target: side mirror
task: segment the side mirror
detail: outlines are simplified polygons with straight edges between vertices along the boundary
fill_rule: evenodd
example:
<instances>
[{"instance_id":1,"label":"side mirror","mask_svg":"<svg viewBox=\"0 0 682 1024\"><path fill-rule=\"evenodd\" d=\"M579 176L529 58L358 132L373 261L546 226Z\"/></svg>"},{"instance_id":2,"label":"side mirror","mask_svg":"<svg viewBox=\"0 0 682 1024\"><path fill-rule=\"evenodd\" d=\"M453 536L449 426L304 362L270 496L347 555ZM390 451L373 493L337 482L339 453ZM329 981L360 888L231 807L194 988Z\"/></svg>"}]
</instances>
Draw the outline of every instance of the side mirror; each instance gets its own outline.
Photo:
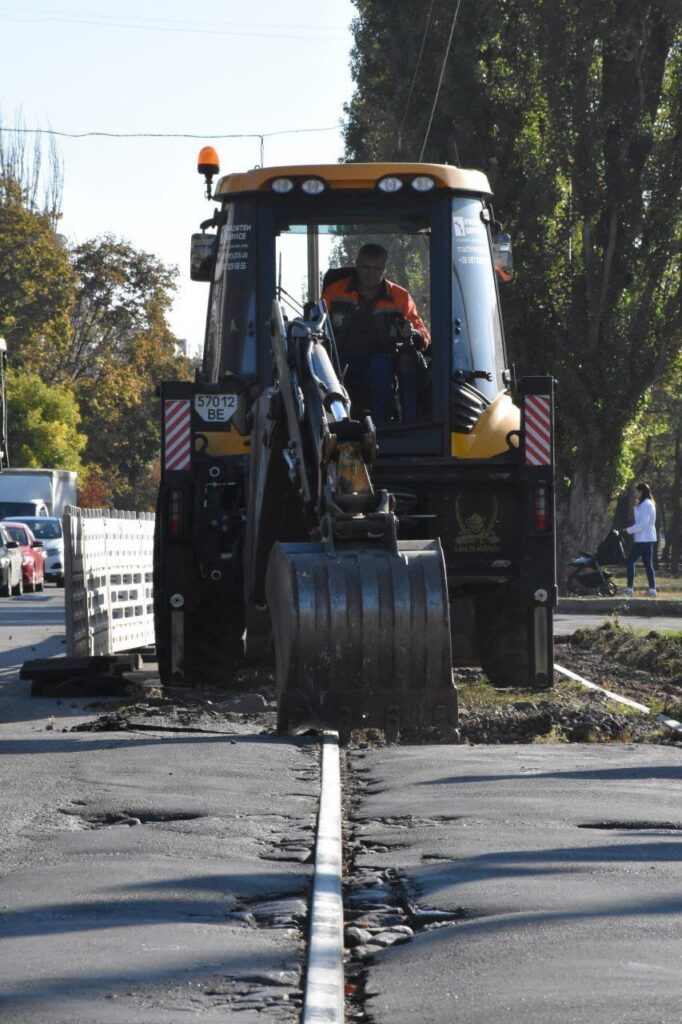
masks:
<instances>
[{"instance_id":1,"label":"side mirror","mask_svg":"<svg viewBox=\"0 0 682 1024\"><path fill-rule=\"evenodd\" d=\"M501 233L492 235L492 246L494 263L496 272L503 281L507 282L511 280L513 273L513 267L512 244L510 235L506 233Z\"/></svg>"},{"instance_id":2,"label":"side mirror","mask_svg":"<svg viewBox=\"0 0 682 1024\"><path fill-rule=\"evenodd\" d=\"M10 550L13 549L18 549L19 547L19 543L14 540L8 540L5 545L6 549Z\"/></svg>"},{"instance_id":3,"label":"side mirror","mask_svg":"<svg viewBox=\"0 0 682 1024\"><path fill-rule=\"evenodd\" d=\"M191 281L210 281L214 258L217 234L201 232L191 235L190 273Z\"/></svg>"},{"instance_id":4,"label":"side mirror","mask_svg":"<svg viewBox=\"0 0 682 1024\"><path fill-rule=\"evenodd\" d=\"M36 540L38 539L34 540L31 546L34 548L43 548L43 541L41 540Z\"/></svg>"}]
</instances>

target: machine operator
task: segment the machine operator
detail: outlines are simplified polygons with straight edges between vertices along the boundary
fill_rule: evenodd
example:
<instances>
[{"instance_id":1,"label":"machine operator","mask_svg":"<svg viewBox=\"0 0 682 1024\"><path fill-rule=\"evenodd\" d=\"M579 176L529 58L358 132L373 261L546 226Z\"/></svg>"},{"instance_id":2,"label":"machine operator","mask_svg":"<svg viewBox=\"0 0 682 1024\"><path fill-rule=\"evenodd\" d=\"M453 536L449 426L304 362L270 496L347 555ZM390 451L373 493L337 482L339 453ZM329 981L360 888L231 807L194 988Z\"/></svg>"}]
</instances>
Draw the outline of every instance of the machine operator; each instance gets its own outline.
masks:
<instances>
[{"instance_id":1,"label":"machine operator","mask_svg":"<svg viewBox=\"0 0 682 1024\"><path fill-rule=\"evenodd\" d=\"M329 309L342 366L348 366L345 382L352 397L359 405L363 397L375 422L382 422L395 418L396 412L395 378L398 380L401 417L403 421L415 420L417 412L417 359L430 343L429 331L419 315L415 302L407 290L385 279L389 252L382 246L368 242L358 252L354 270L338 277L324 288L322 296Z\"/></svg>"}]
</instances>

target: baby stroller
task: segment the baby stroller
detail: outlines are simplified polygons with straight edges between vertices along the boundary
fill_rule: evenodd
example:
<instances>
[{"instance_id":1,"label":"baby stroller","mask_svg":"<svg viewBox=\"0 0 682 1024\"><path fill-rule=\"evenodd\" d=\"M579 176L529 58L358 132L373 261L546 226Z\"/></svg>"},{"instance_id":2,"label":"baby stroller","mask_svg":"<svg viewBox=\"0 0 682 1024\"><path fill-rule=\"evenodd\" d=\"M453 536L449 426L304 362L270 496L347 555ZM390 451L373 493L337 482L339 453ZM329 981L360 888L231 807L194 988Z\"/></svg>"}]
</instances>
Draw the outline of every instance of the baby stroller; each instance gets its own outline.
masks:
<instances>
[{"instance_id":1,"label":"baby stroller","mask_svg":"<svg viewBox=\"0 0 682 1024\"><path fill-rule=\"evenodd\" d=\"M567 593L575 595L597 594L603 596L614 596L618 589L612 579L612 575L604 566L609 565L621 565L625 563L625 554L623 540L618 532L612 529L593 555L582 551L580 556L572 558L569 564L574 568L567 578Z\"/></svg>"}]
</instances>

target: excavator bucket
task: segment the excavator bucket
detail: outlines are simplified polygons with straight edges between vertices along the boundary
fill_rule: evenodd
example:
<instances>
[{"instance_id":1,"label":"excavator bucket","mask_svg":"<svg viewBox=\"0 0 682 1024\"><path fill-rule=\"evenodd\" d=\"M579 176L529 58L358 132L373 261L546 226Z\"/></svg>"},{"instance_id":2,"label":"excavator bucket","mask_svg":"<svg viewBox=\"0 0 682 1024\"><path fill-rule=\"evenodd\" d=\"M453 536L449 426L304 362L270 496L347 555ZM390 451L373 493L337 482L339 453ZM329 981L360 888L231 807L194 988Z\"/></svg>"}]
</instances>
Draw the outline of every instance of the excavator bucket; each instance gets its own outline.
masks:
<instances>
[{"instance_id":1,"label":"excavator bucket","mask_svg":"<svg viewBox=\"0 0 682 1024\"><path fill-rule=\"evenodd\" d=\"M341 545L333 552L323 543L275 543L268 563L266 591L274 638L278 694L278 728L283 732L315 726L337 729L344 739L357 728L382 728L391 741L403 726L457 726L457 692L452 683L449 607L443 554L438 539L399 542L397 555L383 548Z\"/></svg>"}]
</instances>

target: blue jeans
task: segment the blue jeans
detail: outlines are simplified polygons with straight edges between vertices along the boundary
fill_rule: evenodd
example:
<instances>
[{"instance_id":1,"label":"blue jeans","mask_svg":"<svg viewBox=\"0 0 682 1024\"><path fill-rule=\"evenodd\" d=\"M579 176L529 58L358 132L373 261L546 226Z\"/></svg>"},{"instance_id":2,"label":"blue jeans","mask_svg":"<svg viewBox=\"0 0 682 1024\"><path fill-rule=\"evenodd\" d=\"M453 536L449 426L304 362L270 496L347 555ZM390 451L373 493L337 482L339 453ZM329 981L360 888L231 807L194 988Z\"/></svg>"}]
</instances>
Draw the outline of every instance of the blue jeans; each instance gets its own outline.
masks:
<instances>
[{"instance_id":1,"label":"blue jeans","mask_svg":"<svg viewBox=\"0 0 682 1024\"><path fill-rule=\"evenodd\" d=\"M634 542L627 561L627 585L629 589L633 587L635 572L635 565L639 557L641 557L647 575L649 586L652 590L656 588L656 580L653 565L653 552L654 542Z\"/></svg>"},{"instance_id":2,"label":"blue jeans","mask_svg":"<svg viewBox=\"0 0 682 1024\"><path fill-rule=\"evenodd\" d=\"M352 395L352 379L361 379L368 383L370 413L373 421L377 423L384 422L393 418L395 410L394 379L396 372L396 359L387 353L375 353L359 358L350 360L348 364L348 385ZM404 369L398 364L397 373L400 385L402 416L403 421L416 420L416 369Z\"/></svg>"}]
</instances>

